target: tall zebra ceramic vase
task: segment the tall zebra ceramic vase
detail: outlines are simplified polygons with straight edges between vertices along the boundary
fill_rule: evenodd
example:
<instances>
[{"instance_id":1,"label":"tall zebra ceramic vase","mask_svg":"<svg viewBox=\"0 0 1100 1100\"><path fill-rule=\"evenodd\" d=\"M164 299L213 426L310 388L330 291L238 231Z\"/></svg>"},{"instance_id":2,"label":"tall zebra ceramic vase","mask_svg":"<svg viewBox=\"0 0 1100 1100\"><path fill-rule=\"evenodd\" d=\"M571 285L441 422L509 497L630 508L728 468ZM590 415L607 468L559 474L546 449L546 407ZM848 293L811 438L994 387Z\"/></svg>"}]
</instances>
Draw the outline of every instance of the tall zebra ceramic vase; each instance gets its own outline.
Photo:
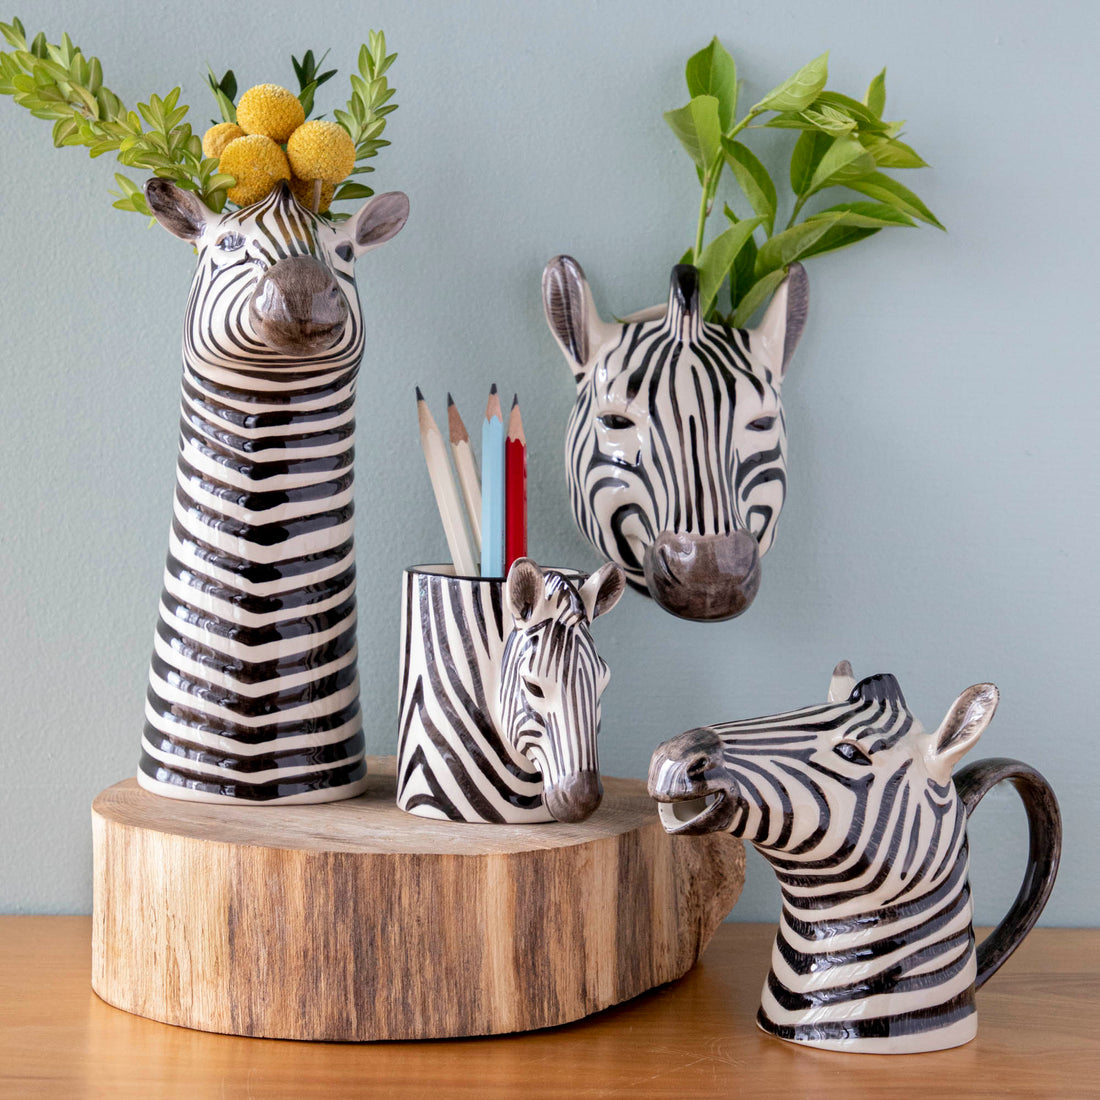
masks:
<instances>
[{"instance_id":1,"label":"tall zebra ceramic vase","mask_svg":"<svg viewBox=\"0 0 1100 1100\"><path fill-rule=\"evenodd\" d=\"M597 653L588 626L613 607L625 588L621 569L610 563L588 578L566 571L544 570L528 559L517 559L505 579L455 577L451 566L429 566L405 571L403 591L397 801L402 810L425 817L457 821L496 823L577 822L593 813L602 799L597 747L601 697L610 677L606 665Z\"/></svg>"},{"instance_id":2,"label":"tall zebra ceramic vase","mask_svg":"<svg viewBox=\"0 0 1100 1100\"><path fill-rule=\"evenodd\" d=\"M165 179L146 184L148 204L163 227L196 247L198 258L185 318L179 455L169 547L150 672L138 780L149 791L177 798L230 803L323 802L362 793L367 777L358 694L352 485L355 385L364 342L353 267L357 258L392 238L405 224L409 203L401 192L375 196L349 220L337 226L301 207L285 184L251 207L220 216Z\"/></svg>"},{"instance_id":3,"label":"tall zebra ceramic vase","mask_svg":"<svg viewBox=\"0 0 1100 1100\"><path fill-rule=\"evenodd\" d=\"M697 269L686 264L673 268L668 302L615 324L600 320L580 264L566 255L549 262L543 276L543 301L548 324L573 373L577 392L566 435L566 469L573 515L580 529L604 557L623 567L629 583L671 613L690 620L717 621L740 615L751 603L760 585L760 559L771 546L786 490L786 434L779 390L807 318L808 288L804 268L793 263L756 330L738 330L701 320Z\"/></svg>"},{"instance_id":4,"label":"tall zebra ceramic vase","mask_svg":"<svg viewBox=\"0 0 1100 1100\"><path fill-rule=\"evenodd\" d=\"M836 668L826 702L776 716L698 728L663 743L653 756L648 784L667 832L681 834L727 831L752 842L773 868L782 886L782 911L757 1020L763 1030L781 1038L824 1049L872 1053L913 1053L959 1046L976 1035L975 991L995 972L1034 925L1055 881L1062 828L1055 796L1039 772L1016 760L992 759L971 764L952 778L953 765L974 745L994 714L999 694L992 684L979 684L964 691L936 730L928 734L908 710L894 676L877 675L856 683L846 661ZM967 818L988 789L1007 778L1017 787L1027 811L1030 831L1029 864L1021 892L999 927L975 949L968 870Z\"/></svg>"}]
</instances>

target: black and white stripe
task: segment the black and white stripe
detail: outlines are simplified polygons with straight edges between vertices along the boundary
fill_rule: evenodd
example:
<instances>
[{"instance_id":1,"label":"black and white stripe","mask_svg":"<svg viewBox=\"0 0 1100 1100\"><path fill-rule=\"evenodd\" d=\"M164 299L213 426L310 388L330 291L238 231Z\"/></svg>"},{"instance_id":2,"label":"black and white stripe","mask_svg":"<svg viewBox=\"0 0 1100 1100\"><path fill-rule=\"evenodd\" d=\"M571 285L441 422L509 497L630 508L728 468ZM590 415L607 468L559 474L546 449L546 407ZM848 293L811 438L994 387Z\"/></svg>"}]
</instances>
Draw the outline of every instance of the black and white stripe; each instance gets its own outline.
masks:
<instances>
[{"instance_id":1,"label":"black and white stripe","mask_svg":"<svg viewBox=\"0 0 1100 1100\"><path fill-rule=\"evenodd\" d=\"M961 1044L975 1035L974 990L976 971L964 807L951 780L952 764L976 741L996 707L996 688L985 684L967 690L935 733L928 735L909 711L894 677L882 674L855 684L846 662L836 669L828 703L771 717L699 728L668 741L655 752L650 771L650 792L659 800L664 827L674 833L729 831L752 842L772 866L782 886L782 914L758 1018L761 1028L779 1037L829 1049L909 1053Z\"/></svg>"},{"instance_id":2,"label":"black and white stripe","mask_svg":"<svg viewBox=\"0 0 1100 1100\"><path fill-rule=\"evenodd\" d=\"M357 250L342 231L301 207L284 187L245 210L209 219L199 238L199 256L185 321L179 455L169 546L149 680L139 782L159 794L210 801L313 802L348 797L365 789L366 772L358 690L352 496L355 386L364 341L353 267ZM347 304L347 320L333 346L301 357L279 352L259 338L248 309L260 278L282 260L311 256L330 270Z\"/></svg>"},{"instance_id":3,"label":"black and white stripe","mask_svg":"<svg viewBox=\"0 0 1100 1100\"><path fill-rule=\"evenodd\" d=\"M400 808L424 816L463 821L523 823L581 819L599 803L597 738L600 722L600 699L609 679L606 665L597 654L588 626L592 619L612 607L622 589L621 572L609 565L582 584L579 576L546 570L523 558L512 567L508 580L452 577L442 566L406 571L403 594L398 795Z\"/></svg>"}]
</instances>

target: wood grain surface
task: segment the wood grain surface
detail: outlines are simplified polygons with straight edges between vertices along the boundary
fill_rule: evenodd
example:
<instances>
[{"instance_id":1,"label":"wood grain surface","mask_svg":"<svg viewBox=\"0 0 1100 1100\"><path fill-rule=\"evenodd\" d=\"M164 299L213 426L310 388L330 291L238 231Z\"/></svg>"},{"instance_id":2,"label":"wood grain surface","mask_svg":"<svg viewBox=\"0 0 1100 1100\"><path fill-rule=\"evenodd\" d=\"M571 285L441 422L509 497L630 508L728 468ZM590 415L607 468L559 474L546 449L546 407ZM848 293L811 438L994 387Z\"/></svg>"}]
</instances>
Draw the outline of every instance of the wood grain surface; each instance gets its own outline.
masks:
<instances>
[{"instance_id":1,"label":"wood grain surface","mask_svg":"<svg viewBox=\"0 0 1100 1100\"><path fill-rule=\"evenodd\" d=\"M0 1096L150 1098L375 1096L538 1100L545 1097L686 1097L819 1098L1002 1097L1078 1098L1100 1095L1100 931L1037 929L978 995L979 1035L971 1044L950 1051L908 1056L847 1055L803 1049L766 1036L753 1024L761 986L767 970L773 926L723 924L698 964L684 979L582 1021L555 1029L484 1039L372 1044L323 1044L240 1038L171 1027L119 1011L103 1003L90 989L90 919L86 917L2 917L0 921Z\"/></svg>"},{"instance_id":2,"label":"wood grain surface","mask_svg":"<svg viewBox=\"0 0 1100 1100\"><path fill-rule=\"evenodd\" d=\"M227 1034L336 1041L488 1035L561 1025L680 977L691 967L741 892L745 849L733 837L677 838L666 835L641 781L606 779L603 804L591 818L575 825L493 826L435 822L403 813L394 804L393 758L370 758L370 790L361 798L313 806L223 806L158 798L128 780L104 791L93 804L94 870L93 987L108 1003L155 1020Z\"/></svg>"}]
</instances>

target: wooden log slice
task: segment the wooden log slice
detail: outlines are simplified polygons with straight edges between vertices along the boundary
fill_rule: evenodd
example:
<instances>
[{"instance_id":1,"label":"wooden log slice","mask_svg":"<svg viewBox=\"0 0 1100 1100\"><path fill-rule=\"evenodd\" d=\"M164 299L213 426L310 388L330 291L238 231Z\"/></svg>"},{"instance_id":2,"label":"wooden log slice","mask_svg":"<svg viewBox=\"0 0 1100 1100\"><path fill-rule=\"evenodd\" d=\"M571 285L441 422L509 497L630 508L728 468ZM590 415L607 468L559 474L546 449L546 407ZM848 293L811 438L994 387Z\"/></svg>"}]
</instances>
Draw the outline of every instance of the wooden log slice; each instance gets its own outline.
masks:
<instances>
[{"instance_id":1,"label":"wooden log slice","mask_svg":"<svg viewBox=\"0 0 1100 1100\"><path fill-rule=\"evenodd\" d=\"M548 1027L575 1020L682 976L692 966L740 894L744 871L744 846L730 836L669 837L641 781L607 778L601 808L585 823L503 826L435 822L397 810L393 758L371 758L369 792L355 799L313 806L226 806L161 799L128 780L106 789L93 803L94 865L93 988L106 1002L133 1013L177 1025L237 1035L323 1040L383 1040L485 1035Z\"/></svg>"}]
</instances>

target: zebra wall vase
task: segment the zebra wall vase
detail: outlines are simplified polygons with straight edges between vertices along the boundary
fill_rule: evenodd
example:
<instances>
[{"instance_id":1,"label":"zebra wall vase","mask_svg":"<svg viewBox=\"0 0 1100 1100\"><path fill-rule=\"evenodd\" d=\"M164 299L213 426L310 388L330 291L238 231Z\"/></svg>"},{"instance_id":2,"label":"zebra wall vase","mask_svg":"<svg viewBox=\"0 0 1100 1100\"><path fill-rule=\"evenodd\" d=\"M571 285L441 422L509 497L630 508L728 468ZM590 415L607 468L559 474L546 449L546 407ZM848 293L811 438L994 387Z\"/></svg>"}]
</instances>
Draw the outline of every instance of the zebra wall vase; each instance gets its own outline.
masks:
<instances>
[{"instance_id":1,"label":"zebra wall vase","mask_svg":"<svg viewBox=\"0 0 1100 1100\"><path fill-rule=\"evenodd\" d=\"M609 680L608 668L596 652L588 625L615 605L626 585L619 566L609 563L588 578L569 571L545 570L523 557L513 564L506 579L455 577L452 566L427 566L406 570L403 579L397 803L402 810L425 817L457 821L497 823L577 822L593 813L602 799L597 747L601 696Z\"/></svg>"},{"instance_id":2,"label":"zebra wall vase","mask_svg":"<svg viewBox=\"0 0 1100 1100\"><path fill-rule=\"evenodd\" d=\"M185 319L180 435L173 520L150 674L138 782L149 791L177 798L244 803L332 801L362 793L367 779L358 695L352 483L356 376L363 348L363 330L353 270L356 258L394 237L407 219L408 201L401 192L377 195L339 227L301 207L285 183L253 206L219 216L166 179L153 179L144 189L150 208L169 232L195 245L199 256Z\"/></svg>"},{"instance_id":3,"label":"zebra wall vase","mask_svg":"<svg viewBox=\"0 0 1100 1100\"><path fill-rule=\"evenodd\" d=\"M785 495L785 428L780 396L781 383L805 324L809 288L802 265L792 264L757 330L738 330L701 320L698 297L698 270L686 264L673 268L668 303L614 324L600 320L582 269L570 256L558 256L547 265L543 277L543 301L548 324L573 372L577 393L566 437L566 468L573 514L580 529L605 557L623 567L629 583L671 613L690 620L717 621L740 615L751 604L760 584L760 559L771 546Z\"/></svg>"},{"instance_id":4,"label":"zebra wall vase","mask_svg":"<svg viewBox=\"0 0 1100 1100\"><path fill-rule=\"evenodd\" d=\"M1053 791L1038 772L1017 760L993 759L972 763L952 778L952 766L974 745L994 714L999 694L992 684L975 685L962 693L936 731L928 734L909 711L894 676L877 675L856 683L846 661L834 671L827 702L776 716L698 728L663 743L653 756L648 783L666 830L680 835L724 831L751 841L773 868L782 886L782 912L757 1020L763 1030L781 1038L824 1049L872 1053L913 1053L959 1046L976 1035L975 991L996 971L1034 925L1055 882L1061 843L1060 815ZM993 933L975 949L968 870L967 819L987 790L1006 778L1012 781L1024 801L1030 828L1029 861L1024 883L1009 913Z\"/></svg>"}]
</instances>

